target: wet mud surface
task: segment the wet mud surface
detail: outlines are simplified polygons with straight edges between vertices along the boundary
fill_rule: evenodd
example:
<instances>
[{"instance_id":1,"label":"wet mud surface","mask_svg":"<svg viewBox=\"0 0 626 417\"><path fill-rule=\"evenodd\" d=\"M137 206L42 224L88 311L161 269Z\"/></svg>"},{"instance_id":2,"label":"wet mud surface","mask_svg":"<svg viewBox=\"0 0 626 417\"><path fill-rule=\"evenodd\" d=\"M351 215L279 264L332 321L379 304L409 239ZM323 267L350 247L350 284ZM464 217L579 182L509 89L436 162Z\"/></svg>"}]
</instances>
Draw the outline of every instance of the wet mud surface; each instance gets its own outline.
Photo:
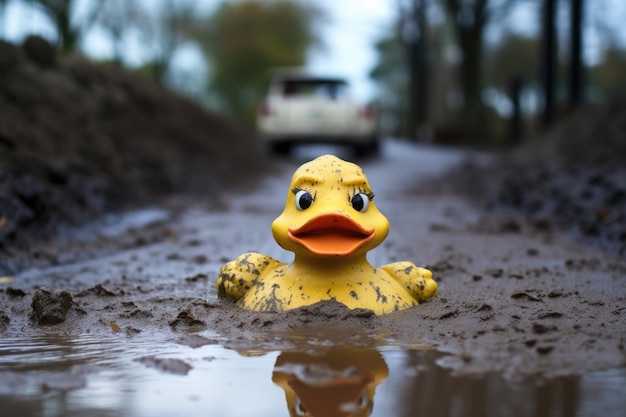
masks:
<instances>
[{"instance_id":1,"label":"wet mud surface","mask_svg":"<svg viewBox=\"0 0 626 417\"><path fill-rule=\"evenodd\" d=\"M573 136L575 125L540 147L534 142L503 164L496 163L502 156L387 141L380 156L359 161L376 193L376 205L391 223L390 236L367 256L373 266L407 260L431 270L439 288L439 296L407 310L381 316L328 301L286 312L260 313L242 310L228 301L218 299L215 283L221 266L251 249L288 263L293 255L280 249L271 236L270 225L282 210L291 174L300 163L313 158L315 149L283 159L264 159L253 150L252 138L244 137L227 155L192 146L183 154L160 151L143 152L156 135L140 142L138 155L122 144L108 147L110 159L128 151L127 161L114 171L92 163L88 151L67 151L87 168L80 170L60 156L49 159L44 151L28 152L15 138L42 138L28 133L27 125L0 124L1 193L0 232L0 335L2 339L0 396L34 392L38 402L49 391L65 393L85 389L94 371L118 373L119 362L130 369L149 369L166 378L188 378L222 363L214 357L227 358L228 365L249 358L270 357L269 382L276 359L275 375L301 375L301 368L286 365L306 358L279 359L278 354L321 352L347 346L373 357L382 353L391 369L400 369L411 382L392 395L393 371L379 390L382 403L420 391L418 408L453 416L448 399L419 388L432 383L444 393L446 386L456 386L480 416L486 404L473 399L476 388L495 395L526 393L547 416L551 407L541 409L543 396L531 387L546 382L560 395L556 409L569 409L577 392L592 392L597 374L623 388L626 362L626 269L624 241L623 121L623 107L612 107L587 116L606 140L602 149L586 153L581 150L598 139L587 135ZM174 165L167 177L167 189L159 189L160 179L148 176L166 154ZM85 185L101 184L103 192L71 195L84 189L68 178L80 172ZM36 354L58 348L60 357L44 365ZM2 101L18 112L21 98L4 93ZM140 199L115 199L120 186L128 193L145 192ZM35 75L39 70L18 51L19 62ZM184 184L186 178L193 178L185 193L173 195L168 191ZM45 167L55 163L67 180L62 182ZM360 384L360 376L338 372L340 378ZM53 66L47 76L63 78L66 73ZM213 349L216 345L237 353L237 359ZM225 375L239 376L236 366L222 368ZM187 172L187 157L193 153L200 155ZM16 67L1 61L2 71L13 71ZM506 384L532 380L521 388ZM194 393L192 401L201 401L203 395ZM487 387L502 386L500 394ZM406 354L400 362L394 354ZM128 177L130 171L144 174Z\"/></svg>"},{"instance_id":2,"label":"wet mud surface","mask_svg":"<svg viewBox=\"0 0 626 417\"><path fill-rule=\"evenodd\" d=\"M215 285L221 265L252 248L288 262L291 255L276 246L268 227L280 212L290 172L289 164L283 161L284 175L270 178L254 192L230 197L230 206L220 209L195 201L181 214L177 203L172 213L142 229L120 232L119 242L127 241L128 233L159 236L131 247L122 247L90 260L22 272L3 285L0 293L3 334L33 336L49 331L67 335L88 333L100 337L131 338L147 332L195 346L216 343L237 350L269 351L293 348L293 337L313 338L332 343L369 347L430 345L444 354L437 363L457 374L480 375L494 371L514 380L532 376L549 377L571 375L625 366L624 320L626 295L626 265L619 256L575 241L566 233L540 231L518 218L479 211L463 197L429 191L397 194L406 187L401 181L388 183L389 163L397 157L392 155L362 164L376 189L378 205L390 220L392 227L389 238L369 255L372 265L408 259L432 270L440 288L439 297L398 313L378 317L367 310L350 310L337 302L325 302L283 313L257 313L238 309L230 301L218 300ZM426 154L427 159L449 159L448 150L431 150L391 144L391 154ZM179 365L144 359L151 366L179 369ZM396 159L397 170L411 170Z\"/></svg>"}]
</instances>

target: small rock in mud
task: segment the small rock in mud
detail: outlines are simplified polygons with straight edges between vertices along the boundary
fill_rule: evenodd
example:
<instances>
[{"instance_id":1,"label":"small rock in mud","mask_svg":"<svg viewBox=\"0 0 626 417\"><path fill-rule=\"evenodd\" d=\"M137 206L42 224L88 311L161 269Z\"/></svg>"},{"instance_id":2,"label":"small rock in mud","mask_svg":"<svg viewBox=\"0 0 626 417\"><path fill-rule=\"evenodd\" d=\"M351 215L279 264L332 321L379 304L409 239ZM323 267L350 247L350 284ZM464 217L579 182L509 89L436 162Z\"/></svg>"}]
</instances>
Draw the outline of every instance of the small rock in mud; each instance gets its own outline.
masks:
<instances>
[{"instance_id":1,"label":"small rock in mud","mask_svg":"<svg viewBox=\"0 0 626 417\"><path fill-rule=\"evenodd\" d=\"M521 291L519 292L512 293L510 297L513 299L524 299L522 300L541 302L542 300L528 293L528 292Z\"/></svg>"},{"instance_id":2,"label":"small rock in mud","mask_svg":"<svg viewBox=\"0 0 626 417\"><path fill-rule=\"evenodd\" d=\"M562 313L554 311L550 311L546 312L540 312L540 314L538 316L539 320L540 319L561 318L563 315Z\"/></svg>"},{"instance_id":3,"label":"small rock in mud","mask_svg":"<svg viewBox=\"0 0 626 417\"><path fill-rule=\"evenodd\" d=\"M448 261L449 260L442 259L431 265L427 265L426 268L434 272L439 273L447 271L455 270L456 268L453 264Z\"/></svg>"},{"instance_id":4,"label":"small rock in mud","mask_svg":"<svg viewBox=\"0 0 626 417\"><path fill-rule=\"evenodd\" d=\"M439 320L444 320L449 318L456 317L459 315L459 311L460 310L456 309L445 313L438 317Z\"/></svg>"},{"instance_id":5,"label":"small rock in mud","mask_svg":"<svg viewBox=\"0 0 626 417\"><path fill-rule=\"evenodd\" d=\"M209 258L207 256L203 255L197 255L192 258L192 261L197 264L205 264L209 262Z\"/></svg>"},{"instance_id":6,"label":"small rock in mud","mask_svg":"<svg viewBox=\"0 0 626 417\"><path fill-rule=\"evenodd\" d=\"M207 312L213 309L215 306L204 301L199 300L192 302L184 309L180 311L176 318L168 323L171 327L175 328L180 325L191 327L206 327L206 322L202 319L207 316Z\"/></svg>"},{"instance_id":7,"label":"small rock in mud","mask_svg":"<svg viewBox=\"0 0 626 417\"><path fill-rule=\"evenodd\" d=\"M186 375L192 368L192 366L182 360L173 358L159 358L152 356L140 357L137 361L147 366L147 367L159 370L159 371L177 375Z\"/></svg>"},{"instance_id":8,"label":"small rock in mud","mask_svg":"<svg viewBox=\"0 0 626 417\"><path fill-rule=\"evenodd\" d=\"M516 234L522 232L522 227L517 219L507 215L489 213L489 214L482 216L477 223L469 226L470 229L480 233Z\"/></svg>"},{"instance_id":9,"label":"small rock in mud","mask_svg":"<svg viewBox=\"0 0 626 417\"><path fill-rule=\"evenodd\" d=\"M537 322L533 323L532 324L532 329L533 333L538 334L544 334L550 332L556 331L557 330L557 326L553 325L549 325Z\"/></svg>"},{"instance_id":10,"label":"small rock in mud","mask_svg":"<svg viewBox=\"0 0 626 417\"><path fill-rule=\"evenodd\" d=\"M40 325L52 325L64 322L68 311L73 306L73 300L71 294L67 291L56 291L47 287L43 287L38 289L33 297L31 305L32 311L30 318Z\"/></svg>"},{"instance_id":11,"label":"small rock in mud","mask_svg":"<svg viewBox=\"0 0 626 417\"><path fill-rule=\"evenodd\" d=\"M195 275L190 277L185 278L185 281L189 282L206 281L209 279L208 275L201 273L199 273Z\"/></svg>"},{"instance_id":12,"label":"small rock in mud","mask_svg":"<svg viewBox=\"0 0 626 417\"><path fill-rule=\"evenodd\" d=\"M548 354L554 350L554 346L548 345L544 346L537 346L535 350L536 350L536 352L542 355L544 355Z\"/></svg>"},{"instance_id":13,"label":"small rock in mud","mask_svg":"<svg viewBox=\"0 0 626 417\"><path fill-rule=\"evenodd\" d=\"M113 297L124 294L124 291L119 291L119 293L108 289L101 284L98 284L94 286L81 291L76 294L77 297L82 297L87 296L91 294L95 295L99 297Z\"/></svg>"},{"instance_id":14,"label":"small rock in mud","mask_svg":"<svg viewBox=\"0 0 626 417\"><path fill-rule=\"evenodd\" d=\"M503 274L503 269L501 268L492 268L494 269L489 269L485 271L485 275L486 274L494 278L500 278Z\"/></svg>"}]
</instances>

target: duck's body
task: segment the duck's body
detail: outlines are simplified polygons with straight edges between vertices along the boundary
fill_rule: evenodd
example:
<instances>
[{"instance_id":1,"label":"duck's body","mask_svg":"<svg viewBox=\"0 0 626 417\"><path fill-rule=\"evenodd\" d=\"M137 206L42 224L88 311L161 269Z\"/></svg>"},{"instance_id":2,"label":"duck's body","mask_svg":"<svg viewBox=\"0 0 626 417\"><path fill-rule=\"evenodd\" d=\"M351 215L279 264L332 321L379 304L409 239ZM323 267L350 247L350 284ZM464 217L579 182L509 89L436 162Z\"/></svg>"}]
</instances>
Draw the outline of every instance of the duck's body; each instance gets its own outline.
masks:
<instances>
[{"instance_id":1,"label":"duck's body","mask_svg":"<svg viewBox=\"0 0 626 417\"><path fill-rule=\"evenodd\" d=\"M432 278L432 273L409 262L399 262L376 268L367 261L366 252L384 240L388 231L388 221L374 206L372 193L361 168L330 155L326 155L302 166L294 175L285 210L272 224L273 235L281 246L296 253L292 264L283 263L265 255L249 252L222 267L217 284L219 297L235 300L239 307L256 311L282 311L333 299L353 309L360 308L371 309L377 314L383 314L415 306L421 301L437 295L437 284Z\"/></svg>"},{"instance_id":2,"label":"duck's body","mask_svg":"<svg viewBox=\"0 0 626 417\"><path fill-rule=\"evenodd\" d=\"M282 311L313 304L319 301L334 299L352 309L359 308L371 309L377 314L383 314L415 306L421 301L436 295L437 287L430 271L420 268L409 262L400 262L376 268L366 262L346 262L339 265L335 262L319 262L315 264L295 261L290 264L282 263L272 258L258 253L250 252L242 255L222 268L219 280L218 289L220 297L236 299L236 304L243 308L256 311Z\"/></svg>"}]
</instances>

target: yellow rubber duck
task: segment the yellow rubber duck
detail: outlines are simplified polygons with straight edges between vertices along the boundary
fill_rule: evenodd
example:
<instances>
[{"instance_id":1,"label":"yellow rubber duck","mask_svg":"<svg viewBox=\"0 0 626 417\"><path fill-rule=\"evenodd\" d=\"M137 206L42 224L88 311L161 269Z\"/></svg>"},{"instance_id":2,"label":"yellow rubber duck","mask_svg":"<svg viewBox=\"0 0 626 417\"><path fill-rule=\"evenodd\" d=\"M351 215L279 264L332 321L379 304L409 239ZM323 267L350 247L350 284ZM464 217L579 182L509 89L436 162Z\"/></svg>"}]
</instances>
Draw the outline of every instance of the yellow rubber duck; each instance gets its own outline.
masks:
<instances>
[{"instance_id":1,"label":"yellow rubber duck","mask_svg":"<svg viewBox=\"0 0 626 417\"><path fill-rule=\"evenodd\" d=\"M219 297L234 300L239 307L250 310L264 312L284 311L326 300L334 299L352 309L360 308L369 309L380 315L416 306L419 302L438 295L438 289L430 271L408 262L398 262L376 268L366 260L366 253L380 244L388 234L389 226L388 220L375 206L373 193L362 168L332 155L323 155L299 167L293 175L284 210L272 224L273 237L281 247L296 254L294 261L288 264L255 252L245 253L222 267L216 284Z\"/></svg>"}]
</instances>

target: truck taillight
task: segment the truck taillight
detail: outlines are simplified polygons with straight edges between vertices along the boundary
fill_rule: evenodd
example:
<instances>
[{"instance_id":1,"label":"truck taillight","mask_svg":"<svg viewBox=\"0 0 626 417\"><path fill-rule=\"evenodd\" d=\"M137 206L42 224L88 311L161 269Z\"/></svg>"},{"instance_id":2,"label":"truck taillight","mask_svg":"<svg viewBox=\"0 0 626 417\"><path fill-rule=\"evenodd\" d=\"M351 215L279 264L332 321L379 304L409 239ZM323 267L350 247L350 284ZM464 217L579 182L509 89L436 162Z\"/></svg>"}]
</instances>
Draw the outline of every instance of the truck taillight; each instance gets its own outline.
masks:
<instances>
[{"instance_id":1,"label":"truck taillight","mask_svg":"<svg viewBox=\"0 0 626 417\"><path fill-rule=\"evenodd\" d=\"M375 118L375 112L372 106L367 105L362 107L361 107L359 112L361 117L365 119L370 119L370 120Z\"/></svg>"},{"instance_id":2,"label":"truck taillight","mask_svg":"<svg viewBox=\"0 0 626 417\"><path fill-rule=\"evenodd\" d=\"M265 102L262 102L259 108L259 115L262 117L268 117L272 116L273 112L273 111L271 107L268 102L264 101Z\"/></svg>"}]
</instances>

